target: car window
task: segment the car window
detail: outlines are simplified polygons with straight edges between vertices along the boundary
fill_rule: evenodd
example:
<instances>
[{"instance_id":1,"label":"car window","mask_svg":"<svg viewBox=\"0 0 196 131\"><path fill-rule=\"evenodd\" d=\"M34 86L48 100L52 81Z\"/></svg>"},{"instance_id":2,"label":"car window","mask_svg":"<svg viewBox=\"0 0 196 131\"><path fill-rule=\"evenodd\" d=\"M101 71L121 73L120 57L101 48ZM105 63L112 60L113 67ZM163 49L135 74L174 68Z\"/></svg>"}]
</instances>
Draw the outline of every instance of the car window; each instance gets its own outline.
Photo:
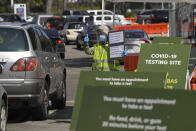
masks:
<instances>
[{"instance_id":1,"label":"car window","mask_svg":"<svg viewBox=\"0 0 196 131\"><path fill-rule=\"evenodd\" d=\"M46 26L47 22L47 21L49 17L40 17L40 21L39 24L43 26Z\"/></svg>"},{"instance_id":2,"label":"car window","mask_svg":"<svg viewBox=\"0 0 196 131\"><path fill-rule=\"evenodd\" d=\"M32 22L33 23L37 24L38 18L38 16L34 16Z\"/></svg>"},{"instance_id":3,"label":"car window","mask_svg":"<svg viewBox=\"0 0 196 131\"><path fill-rule=\"evenodd\" d=\"M158 16L159 15L169 15L169 12L166 10L161 10L156 12Z\"/></svg>"},{"instance_id":4,"label":"car window","mask_svg":"<svg viewBox=\"0 0 196 131\"><path fill-rule=\"evenodd\" d=\"M112 13L107 11L106 12L105 10L104 15L112 15Z\"/></svg>"},{"instance_id":5,"label":"car window","mask_svg":"<svg viewBox=\"0 0 196 131\"><path fill-rule=\"evenodd\" d=\"M0 28L0 51L27 51L29 50L27 42L26 34L25 34L24 30L20 29L6 28Z\"/></svg>"},{"instance_id":6,"label":"car window","mask_svg":"<svg viewBox=\"0 0 196 131\"><path fill-rule=\"evenodd\" d=\"M4 14L0 14L0 17L4 19L4 21L14 22L15 21L22 22L22 19L19 17L21 16L9 14L5 15Z\"/></svg>"},{"instance_id":7,"label":"car window","mask_svg":"<svg viewBox=\"0 0 196 131\"><path fill-rule=\"evenodd\" d=\"M81 12L82 15L89 15L89 13L87 11L83 10Z\"/></svg>"},{"instance_id":8,"label":"car window","mask_svg":"<svg viewBox=\"0 0 196 131\"><path fill-rule=\"evenodd\" d=\"M73 11L73 15L81 15L80 11Z\"/></svg>"},{"instance_id":9,"label":"car window","mask_svg":"<svg viewBox=\"0 0 196 131\"><path fill-rule=\"evenodd\" d=\"M98 21L102 20L102 17L97 17L96 20Z\"/></svg>"},{"instance_id":10,"label":"car window","mask_svg":"<svg viewBox=\"0 0 196 131\"><path fill-rule=\"evenodd\" d=\"M50 28L54 28L58 30L62 30L64 25L66 24L66 18L60 17L50 17L52 18L48 18L47 22L48 28L50 25Z\"/></svg>"},{"instance_id":11,"label":"car window","mask_svg":"<svg viewBox=\"0 0 196 131\"><path fill-rule=\"evenodd\" d=\"M91 12L88 14L92 15L95 15L95 12Z\"/></svg>"},{"instance_id":12,"label":"car window","mask_svg":"<svg viewBox=\"0 0 196 131\"><path fill-rule=\"evenodd\" d=\"M151 11L147 11L140 14L144 15L151 15L153 13Z\"/></svg>"},{"instance_id":13,"label":"car window","mask_svg":"<svg viewBox=\"0 0 196 131\"><path fill-rule=\"evenodd\" d=\"M51 52L53 52L53 48L50 40L48 36L41 30L37 28L36 27L36 32L37 32L39 37L42 49L42 51Z\"/></svg>"},{"instance_id":14,"label":"car window","mask_svg":"<svg viewBox=\"0 0 196 131\"><path fill-rule=\"evenodd\" d=\"M69 29L80 29L85 26L85 24L79 23L73 23L69 24L68 30Z\"/></svg>"},{"instance_id":15,"label":"car window","mask_svg":"<svg viewBox=\"0 0 196 131\"><path fill-rule=\"evenodd\" d=\"M144 33L142 32L125 32L125 37L126 39L131 38L144 38Z\"/></svg>"},{"instance_id":16,"label":"car window","mask_svg":"<svg viewBox=\"0 0 196 131\"><path fill-rule=\"evenodd\" d=\"M70 11L65 11L64 10L63 15L70 15Z\"/></svg>"},{"instance_id":17,"label":"car window","mask_svg":"<svg viewBox=\"0 0 196 131\"><path fill-rule=\"evenodd\" d=\"M29 35L34 51L35 50L37 49L37 42L34 30L33 28L28 28L27 31Z\"/></svg>"},{"instance_id":18,"label":"car window","mask_svg":"<svg viewBox=\"0 0 196 131\"><path fill-rule=\"evenodd\" d=\"M108 16L104 17L104 20L112 20L112 18Z\"/></svg>"},{"instance_id":19,"label":"car window","mask_svg":"<svg viewBox=\"0 0 196 131\"><path fill-rule=\"evenodd\" d=\"M98 15L102 15L102 11L98 11L97 14Z\"/></svg>"}]
</instances>

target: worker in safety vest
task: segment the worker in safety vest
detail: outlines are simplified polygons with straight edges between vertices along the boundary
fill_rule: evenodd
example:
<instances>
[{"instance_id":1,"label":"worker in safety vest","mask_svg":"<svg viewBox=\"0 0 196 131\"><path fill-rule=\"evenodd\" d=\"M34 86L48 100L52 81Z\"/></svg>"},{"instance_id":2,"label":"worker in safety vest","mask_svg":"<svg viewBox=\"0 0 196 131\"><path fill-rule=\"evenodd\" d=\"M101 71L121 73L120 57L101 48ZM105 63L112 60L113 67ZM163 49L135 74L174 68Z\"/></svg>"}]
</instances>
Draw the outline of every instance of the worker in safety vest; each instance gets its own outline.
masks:
<instances>
[{"instance_id":1,"label":"worker in safety vest","mask_svg":"<svg viewBox=\"0 0 196 131\"><path fill-rule=\"evenodd\" d=\"M96 71L119 71L120 69L120 64L119 60L109 60L109 50L108 41L107 37L108 37L109 28L106 26L102 25L101 27L100 25L97 31L97 43L95 43L93 47L89 47L88 41L89 43L88 33L84 39L84 47L85 53L90 55L94 55L93 58L94 61L92 65L92 69Z\"/></svg>"}]
</instances>

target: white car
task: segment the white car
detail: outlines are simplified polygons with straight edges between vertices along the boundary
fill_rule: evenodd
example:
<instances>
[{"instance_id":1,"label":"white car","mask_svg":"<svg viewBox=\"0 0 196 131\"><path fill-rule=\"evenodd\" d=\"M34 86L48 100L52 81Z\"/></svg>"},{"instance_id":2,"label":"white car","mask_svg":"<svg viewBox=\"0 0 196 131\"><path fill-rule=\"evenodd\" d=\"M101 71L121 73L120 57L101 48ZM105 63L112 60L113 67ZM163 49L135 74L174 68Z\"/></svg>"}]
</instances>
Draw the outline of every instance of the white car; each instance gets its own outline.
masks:
<instances>
[{"instance_id":1,"label":"white car","mask_svg":"<svg viewBox=\"0 0 196 131\"><path fill-rule=\"evenodd\" d=\"M87 12L91 15L102 15L102 10L87 10ZM113 15L114 13L112 11L108 10L103 10L103 15Z\"/></svg>"},{"instance_id":2,"label":"white car","mask_svg":"<svg viewBox=\"0 0 196 131\"><path fill-rule=\"evenodd\" d=\"M114 26L121 25L122 25L119 20L113 20L113 15L103 15L103 25L107 25L111 27L113 27L113 25L114 23ZM102 25L102 15L94 15L93 18L93 24L96 25Z\"/></svg>"},{"instance_id":3,"label":"white car","mask_svg":"<svg viewBox=\"0 0 196 131\"><path fill-rule=\"evenodd\" d=\"M123 25L132 25L135 24L131 21L126 20L124 16L122 15L115 15L115 20L117 20Z\"/></svg>"},{"instance_id":4,"label":"white car","mask_svg":"<svg viewBox=\"0 0 196 131\"><path fill-rule=\"evenodd\" d=\"M63 34L64 32L67 42L67 43L72 42L76 42L77 41L78 33L83 30L86 26L86 24L82 22L69 22L65 24L63 30Z\"/></svg>"}]
</instances>

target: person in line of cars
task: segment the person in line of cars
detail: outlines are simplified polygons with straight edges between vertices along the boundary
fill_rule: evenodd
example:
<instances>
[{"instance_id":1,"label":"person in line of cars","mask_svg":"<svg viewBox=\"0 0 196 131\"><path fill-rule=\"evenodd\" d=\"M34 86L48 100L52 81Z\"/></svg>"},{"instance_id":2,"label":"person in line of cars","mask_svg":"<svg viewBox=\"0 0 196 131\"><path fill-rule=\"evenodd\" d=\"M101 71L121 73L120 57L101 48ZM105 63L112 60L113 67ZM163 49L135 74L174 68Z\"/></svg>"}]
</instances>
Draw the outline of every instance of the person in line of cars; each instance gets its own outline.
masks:
<instances>
[{"instance_id":1,"label":"person in line of cars","mask_svg":"<svg viewBox=\"0 0 196 131\"><path fill-rule=\"evenodd\" d=\"M109 51L108 40L107 40L109 29L107 26L102 25L101 27L100 25L97 31L98 41L93 47L89 47L88 41L89 43L88 33L84 39L84 47L85 53L90 55L94 55L93 58L94 61L92 65L92 69L96 71L119 71L120 69L120 64L119 60L109 60L109 55L108 57Z\"/></svg>"}]
</instances>

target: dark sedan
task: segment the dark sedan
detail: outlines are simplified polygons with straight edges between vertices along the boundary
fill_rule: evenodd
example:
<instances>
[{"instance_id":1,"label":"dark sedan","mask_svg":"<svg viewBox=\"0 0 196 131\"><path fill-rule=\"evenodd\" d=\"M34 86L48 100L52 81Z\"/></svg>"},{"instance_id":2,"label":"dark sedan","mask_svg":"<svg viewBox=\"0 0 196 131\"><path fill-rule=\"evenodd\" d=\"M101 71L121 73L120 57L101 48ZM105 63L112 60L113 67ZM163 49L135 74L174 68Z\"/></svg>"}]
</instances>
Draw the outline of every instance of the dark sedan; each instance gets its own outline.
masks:
<instances>
[{"instance_id":1,"label":"dark sedan","mask_svg":"<svg viewBox=\"0 0 196 131\"><path fill-rule=\"evenodd\" d=\"M86 26L86 27L83 31L79 32L79 34L77 38L76 46L79 50L80 49L84 46L84 38L86 35L87 34L88 34L89 40L89 46L92 47L96 42L97 44L97 31L99 26L97 25L88 25L90 26Z\"/></svg>"},{"instance_id":2,"label":"dark sedan","mask_svg":"<svg viewBox=\"0 0 196 131\"><path fill-rule=\"evenodd\" d=\"M63 58L64 60L65 54L65 40L64 42L56 29L52 28L53 29L44 29L44 30L49 37L53 42L55 48L58 53L59 51L61 58Z\"/></svg>"}]
</instances>

